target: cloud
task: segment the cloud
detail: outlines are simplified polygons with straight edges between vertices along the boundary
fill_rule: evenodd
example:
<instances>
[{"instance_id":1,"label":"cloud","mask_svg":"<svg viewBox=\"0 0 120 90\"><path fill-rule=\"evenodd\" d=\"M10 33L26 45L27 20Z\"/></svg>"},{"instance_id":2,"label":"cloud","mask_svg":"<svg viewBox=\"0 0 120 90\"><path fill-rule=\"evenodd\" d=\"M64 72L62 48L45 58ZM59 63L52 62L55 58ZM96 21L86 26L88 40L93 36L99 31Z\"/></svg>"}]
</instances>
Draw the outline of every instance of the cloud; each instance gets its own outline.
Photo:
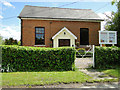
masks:
<instances>
[{"instance_id":1,"label":"cloud","mask_svg":"<svg viewBox=\"0 0 120 90\"><path fill-rule=\"evenodd\" d=\"M105 25L108 19L110 19L107 16L111 17L112 14L111 14L112 12L111 11L108 11L103 13L98 13L98 14L101 17L101 19L104 19L104 21L103 22L101 22L101 30L105 30ZM106 15L108 15L106 16Z\"/></svg>"},{"instance_id":2,"label":"cloud","mask_svg":"<svg viewBox=\"0 0 120 90\"><path fill-rule=\"evenodd\" d=\"M0 15L0 19L2 19L4 17Z\"/></svg>"},{"instance_id":3,"label":"cloud","mask_svg":"<svg viewBox=\"0 0 120 90\"><path fill-rule=\"evenodd\" d=\"M9 26L5 25L1 25L0 29L0 33L3 38L3 39L7 39L11 37L13 37L15 39L20 40L20 34L21 36L20 31L20 26L11 25Z\"/></svg>"},{"instance_id":4,"label":"cloud","mask_svg":"<svg viewBox=\"0 0 120 90\"><path fill-rule=\"evenodd\" d=\"M3 4L4 5L6 6L15 8L15 6L14 6L10 3L6 1L1 1Z\"/></svg>"}]
</instances>

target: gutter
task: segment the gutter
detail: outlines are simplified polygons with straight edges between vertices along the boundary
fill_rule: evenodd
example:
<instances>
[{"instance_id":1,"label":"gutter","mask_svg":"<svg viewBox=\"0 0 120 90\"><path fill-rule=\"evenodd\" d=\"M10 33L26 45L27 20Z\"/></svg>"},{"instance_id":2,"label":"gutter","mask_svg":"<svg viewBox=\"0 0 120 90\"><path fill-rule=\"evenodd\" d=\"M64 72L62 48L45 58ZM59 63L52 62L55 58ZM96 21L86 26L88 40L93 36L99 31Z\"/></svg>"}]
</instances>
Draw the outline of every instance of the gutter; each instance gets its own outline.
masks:
<instances>
[{"instance_id":1,"label":"gutter","mask_svg":"<svg viewBox=\"0 0 120 90\"><path fill-rule=\"evenodd\" d=\"M44 17L22 17L18 16L18 18L23 19L30 19L43 20L52 20L65 21L87 21L100 22L105 20L102 19L77 19L65 18L56 18Z\"/></svg>"}]
</instances>

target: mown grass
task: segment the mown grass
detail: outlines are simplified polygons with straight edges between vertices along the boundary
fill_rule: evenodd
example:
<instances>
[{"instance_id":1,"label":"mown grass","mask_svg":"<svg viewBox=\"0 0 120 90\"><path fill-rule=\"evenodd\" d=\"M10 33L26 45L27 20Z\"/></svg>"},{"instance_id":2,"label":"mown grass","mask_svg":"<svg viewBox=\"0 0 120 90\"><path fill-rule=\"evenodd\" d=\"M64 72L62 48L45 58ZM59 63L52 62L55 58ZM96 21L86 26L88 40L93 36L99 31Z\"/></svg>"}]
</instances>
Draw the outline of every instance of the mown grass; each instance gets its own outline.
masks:
<instances>
[{"instance_id":1,"label":"mown grass","mask_svg":"<svg viewBox=\"0 0 120 90\"><path fill-rule=\"evenodd\" d=\"M120 67L117 67L113 69L98 69L98 71L102 72L110 76L115 77L120 79Z\"/></svg>"},{"instance_id":2,"label":"mown grass","mask_svg":"<svg viewBox=\"0 0 120 90\"><path fill-rule=\"evenodd\" d=\"M119 81L117 77L117 79L113 78L114 79L110 79L104 78L106 79L93 79L86 82L91 83L97 83L104 82L102 83L107 82L118 82Z\"/></svg>"},{"instance_id":3,"label":"mown grass","mask_svg":"<svg viewBox=\"0 0 120 90\"><path fill-rule=\"evenodd\" d=\"M2 73L2 86L14 86L29 85L42 85L49 84L47 85L52 84L67 83L80 83L85 82L92 78L93 77L88 76L85 74L79 71L64 71L62 72L16 72L6 73Z\"/></svg>"},{"instance_id":4,"label":"mown grass","mask_svg":"<svg viewBox=\"0 0 120 90\"><path fill-rule=\"evenodd\" d=\"M120 70L118 69L109 69L107 70L103 70L104 73L114 77L120 78Z\"/></svg>"}]
</instances>

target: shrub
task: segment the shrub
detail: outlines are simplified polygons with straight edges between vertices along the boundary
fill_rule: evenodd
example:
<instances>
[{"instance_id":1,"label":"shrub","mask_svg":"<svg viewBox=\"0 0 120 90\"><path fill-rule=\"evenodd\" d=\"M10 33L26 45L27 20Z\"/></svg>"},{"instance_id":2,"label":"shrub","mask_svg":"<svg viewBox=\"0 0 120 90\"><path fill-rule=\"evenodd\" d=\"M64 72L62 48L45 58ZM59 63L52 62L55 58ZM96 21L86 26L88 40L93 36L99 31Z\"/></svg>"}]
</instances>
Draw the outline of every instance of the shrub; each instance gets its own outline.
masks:
<instances>
[{"instance_id":1,"label":"shrub","mask_svg":"<svg viewBox=\"0 0 120 90\"><path fill-rule=\"evenodd\" d=\"M78 54L84 55L85 53L85 49L83 48L79 48L75 50L78 50L76 51L76 55L80 55Z\"/></svg>"},{"instance_id":2,"label":"shrub","mask_svg":"<svg viewBox=\"0 0 120 90\"><path fill-rule=\"evenodd\" d=\"M76 46L79 47L80 46L79 42L76 42Z\"/></svg>"},{"instance_id":3,"label":"shrub","mask_svg":"<svg viewBox=\"0 0 120 90\"><path fill-rule=\"evenodd\" d=\"M98 68L112 68L117 65L120 65L120 48L116 47L96 47L95 50L95 67Z\"/></svg>"},{"instance_id":4,"label":"shrub","mask_svg":"<svg viewBox=\"0 0 120 90\"><path fill-rule=\"evenodd\" d=\"M9 46L5 45L0 47L2 47L2 68L5 69L9 68L11 71L50 71L55 70L53 71L68 70L72 70L72 67L74 63L75 57L75 49L71 47L54 48L48 48L32 47L16 46Z\"/></svg>"},{"instance_id":5,"label":"shrub","mask_svg":"<svg viewBox=\"0 0 120 90\"><path fill-rule=\"evenodd\" d=\"M7 45L18 45L18 41L16 39L10 38L9 39L5 39L5 40L4 44Z\"/></svg>"}]
</instances>

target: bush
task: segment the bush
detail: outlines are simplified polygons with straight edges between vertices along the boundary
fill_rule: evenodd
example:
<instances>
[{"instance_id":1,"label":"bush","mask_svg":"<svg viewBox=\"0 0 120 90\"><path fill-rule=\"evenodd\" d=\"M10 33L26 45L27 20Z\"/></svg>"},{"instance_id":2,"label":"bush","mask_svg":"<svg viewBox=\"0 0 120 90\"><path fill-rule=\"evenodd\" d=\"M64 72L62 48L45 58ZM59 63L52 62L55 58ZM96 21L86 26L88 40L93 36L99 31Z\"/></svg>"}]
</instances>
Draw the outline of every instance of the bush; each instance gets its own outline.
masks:
<instances>
[{"instance_id":1,"label":"bush","mask_svg":"<svg viewBox=\"0 0 120 90\"><path fill-rule=\"evenodd\" d=\"M78 54L83 55L85 54L85 49L83 48L77 48L79 49L75 49L77 50L76 55L80 55Z\"/></svg>"},{"instance_id":2,"label":"bush","mask_svg":"<svg viewBox=\"0 0 120 90\"><path fill-rule=\"evenodd\" d=\"M9 39L5 39L5 40L4 44L7 45L18 45L18 41L16 39L10 38Z\"/></svg>"},{"instance_id":3,"label":"bush","mask_svg":"<svg viewBox=\"0 0 120 90\"><path fill-rule=\"evenodd\" d=\"M116 47L96 47L95 50L95 67L98 68L114 68L114 66L119 65L120 65L120 48Z\"/></svg>"},{"instance_id":4,"label":"bush","mask_svg":"<svg viewBox=\"0 0 120 90\"><path fill-rule=\"evenodd\" d=\"M5 46L1 46L2 48L2 67L5 71L6 70L9 68L9 71L50 71L54 70L52 71L68 70L72 70L72 67L74 63L75 57L75 49L71 47L54 48L48 48L32 47L16 46L10 45L12 46L3 45Z\"/></svg>"}]
</instances>

